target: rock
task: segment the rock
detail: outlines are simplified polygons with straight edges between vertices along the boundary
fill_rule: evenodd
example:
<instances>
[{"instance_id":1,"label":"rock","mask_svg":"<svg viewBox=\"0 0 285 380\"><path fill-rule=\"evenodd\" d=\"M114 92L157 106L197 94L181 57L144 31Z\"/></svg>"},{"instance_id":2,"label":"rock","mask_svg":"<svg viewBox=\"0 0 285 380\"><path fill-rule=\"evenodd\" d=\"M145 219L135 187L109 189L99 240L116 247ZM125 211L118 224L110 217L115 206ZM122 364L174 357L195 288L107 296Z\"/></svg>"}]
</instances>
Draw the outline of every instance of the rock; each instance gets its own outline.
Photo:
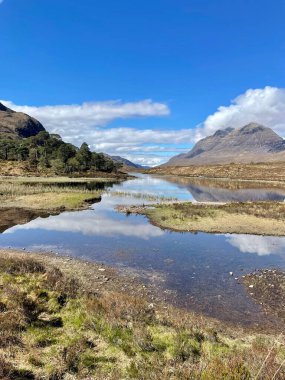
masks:
<instances>
[{"instance_id":1,"label":"rock","mask_svg":"<svg viewBox=\"0 0 285 380\"><path fill-rule=\"evenodd\" d=\"M43 312L38 316L38 320L45 325L53 327L62 327L63 325L63 323L61 317L56 316L49 314L45 312Z\"/></svg>"}]
</instances>

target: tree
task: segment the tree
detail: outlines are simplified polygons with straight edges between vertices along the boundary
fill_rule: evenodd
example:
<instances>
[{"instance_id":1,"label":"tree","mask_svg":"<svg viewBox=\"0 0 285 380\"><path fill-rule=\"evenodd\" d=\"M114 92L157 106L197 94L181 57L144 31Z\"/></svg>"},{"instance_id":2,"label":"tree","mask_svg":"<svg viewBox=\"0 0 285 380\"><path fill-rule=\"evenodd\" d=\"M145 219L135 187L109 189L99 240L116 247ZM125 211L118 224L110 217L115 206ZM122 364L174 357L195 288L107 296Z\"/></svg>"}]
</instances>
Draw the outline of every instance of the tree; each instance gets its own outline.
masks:
<instances>
[{"instance_id":1,"label":"tree","mask_svg":"<svg viewBox=\"0 0 285 380\"><path fill-rule=\"evenodd\" d=\"M20 145L17 149L17 160L20 161L26 161L28 159L29 155L29 150L26 146Z\"/></svg>"},{"instance_id":2,"label":"tree","mask_svg":"<svg viewBox=\"0 0 285 380\"><path fill-rule=\"evenodd\" d=\"M66 167L66 172L70 173L79 171L80 169L80 163L77 159L76 157L74 157L70 158L67 162Z\"/></svg>"},{"instance_id":3,"label":"tree","mask_svg":"<svg viewBox=\"0 0 285 380\"><path fill-rule=\"evenodd\" d=\"M76 154L76 158L80 164L81 170L85 171L91 168L92 158L92 154L87 143L84 142Z\"/></svg>"},{"instance_id":4,"label":"tree","mask_svg":"<svg viewBox=\"0 0 285 380\"><path fill-rule=\"evenodd\" d=\"M69 159L70 158L75 156L76 152L76 150L72 144L67 144L65 143L61 145L60 146L57 151L57 158L61 160L62 162L66 163Z\"/></svg>"},{"instance_id":5,"label":"tree","mask_svg":"<svg viewBox=\"0 0 285 380\"><path fill-rule=\"evenodd\" d=\"M55 160L51 160L51 166L55 173L58 174L63 174L65 170L65 166L63 162L59 159L53 159Z\"/></svg>"}]
</instances>

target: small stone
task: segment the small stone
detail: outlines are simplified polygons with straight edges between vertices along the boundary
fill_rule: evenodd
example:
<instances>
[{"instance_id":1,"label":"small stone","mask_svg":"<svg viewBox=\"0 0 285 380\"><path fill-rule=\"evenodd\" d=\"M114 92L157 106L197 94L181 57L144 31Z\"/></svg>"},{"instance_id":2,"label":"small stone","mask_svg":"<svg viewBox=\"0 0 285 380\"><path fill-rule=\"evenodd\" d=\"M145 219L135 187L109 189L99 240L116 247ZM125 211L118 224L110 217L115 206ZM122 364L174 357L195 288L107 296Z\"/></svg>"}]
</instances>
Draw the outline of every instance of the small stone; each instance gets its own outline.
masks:
<instances>
[{"instance_id":1,"label":"small stone","mask_svg":"<svg viewBox=\"0 0 285 380\"><path fill-rule=\"evenodd\" d=\"M61 317L54 316L49 314L45 312L43 312L38 316L38 320L49 326L56 327L62 327L63 325L63 323Z\"/></svg>"},{"instance_id":2,"label":"small stone","mask_svg":"<svg viewBox=\"0 0 285 380\"><path fill-rule=\"evenodd\" d=\"M232 276L233 276L233 272L229 272L229 275Z\"/></svg>"},{"instance_id":3,"label":"small stone","mask_svg":"<svg viewBox=\"0 0 285 380\"><path fill-rule=\"evenodd\" d=\"M249 288L253 288L255 286L251 284L250 286L249 284Z\"/></svg>"}]
</instances>

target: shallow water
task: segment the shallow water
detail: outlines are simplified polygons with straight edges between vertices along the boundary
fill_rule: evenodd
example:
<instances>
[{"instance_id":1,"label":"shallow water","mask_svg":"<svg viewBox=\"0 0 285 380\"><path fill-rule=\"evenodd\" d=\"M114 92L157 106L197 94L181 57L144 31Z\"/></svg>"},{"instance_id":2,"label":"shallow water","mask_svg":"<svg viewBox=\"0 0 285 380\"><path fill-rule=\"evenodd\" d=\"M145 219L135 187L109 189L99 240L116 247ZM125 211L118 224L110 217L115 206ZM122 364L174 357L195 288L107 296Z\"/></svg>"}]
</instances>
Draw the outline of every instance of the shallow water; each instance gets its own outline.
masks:
<instances>
[{"instance_id":1,"label":"shallow water","mask_svg":"<svg viewBox=\"0 0 285 380\"><path fill-rule=\"evenodd\" d=\"M174 177L162 178L138 174L138 178L114 185L103 196L101 202L95 204L88 210L77 212L65 212L59 215L46 218L38 218L26 224L13 227L0 234L0 246L23 248L36 251L50 251L101 262L113 265L141 277L148 282L166 299L178 305L216 317L235 322L251 323L262 322L261 310L247 295L243 287L235 278L255 269L276 267L285 268L285 238L247 235L219 235L200 233L195 234L171 232L163 230L150 224L147 219L139 215L126 216L115 211L114 207L119 204L140 204L150 202L151 196L173 197L181 200L212 201L244 200L253 199L264 200L269 199L284 200L283 189L255 188L230 189L216 185L194 183L189 180ZM232 277L228 272L235 272Z\"/></svg>"}]
</instances>

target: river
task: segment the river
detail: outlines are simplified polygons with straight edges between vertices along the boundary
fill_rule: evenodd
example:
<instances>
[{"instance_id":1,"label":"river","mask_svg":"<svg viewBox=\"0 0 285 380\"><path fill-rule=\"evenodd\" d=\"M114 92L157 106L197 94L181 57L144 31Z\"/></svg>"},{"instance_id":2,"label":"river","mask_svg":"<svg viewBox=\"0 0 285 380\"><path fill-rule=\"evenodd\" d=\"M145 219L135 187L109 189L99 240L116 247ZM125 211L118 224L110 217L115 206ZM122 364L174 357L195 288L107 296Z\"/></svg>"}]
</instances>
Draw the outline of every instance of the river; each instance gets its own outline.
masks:
<instances>
[{"instance_id":1,"label":"river","mask_svg":"<svg viewBox=\"0 0 285 380\"><path fill-rule=\"evenodd\" d=\"M134 174L138 177L119 184L109 185L102 197L102 201L94 204L86 211L64 212L59 215L35 219L28 223L10 228L0 235L0 246L23 249L40 252L51 252L103 263L116 267L123 271L139 277L151 286L166 300L176 305L228 321L249 324L262 322L263 317L260 306L255 304L246 292L239 280L242 275L259 268L285 268L285 238L265 236L194 233L180 233L163 230L150 224L145 217L138 215L124 215L115 210L116 205L149 203L167 198L174 198L180 200L226 202L232 200L272 200L285 201L285 190L277 187L264 187L248 184L244 186L213 181L209 183L205 179L195 180L178 177L158 177L140 174Z\"/></svg>"}]
</instances>

